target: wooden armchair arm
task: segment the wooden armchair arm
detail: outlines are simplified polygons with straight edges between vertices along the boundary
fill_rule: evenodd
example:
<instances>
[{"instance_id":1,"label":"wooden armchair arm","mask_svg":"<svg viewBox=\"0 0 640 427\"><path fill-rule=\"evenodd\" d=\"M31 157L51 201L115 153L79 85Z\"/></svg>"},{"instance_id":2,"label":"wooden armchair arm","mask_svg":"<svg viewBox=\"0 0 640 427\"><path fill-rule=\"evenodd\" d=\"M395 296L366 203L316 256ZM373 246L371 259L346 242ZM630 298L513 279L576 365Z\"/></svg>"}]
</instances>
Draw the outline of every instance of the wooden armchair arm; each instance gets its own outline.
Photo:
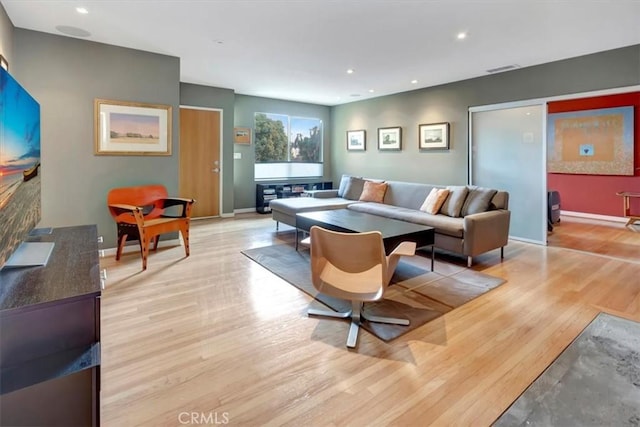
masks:
<instances>
[{"instance_id":1,"label":"wooden armchair arm","mask_svg":"<svg viewBox=\"0 0 640 427\"><path fill-rule=\"evenodd\" d=\"M130 213L134 218L139 228L142 228L144 223L144 219L142 211L142 208L137 206L125 204L109 204L108 206L112 211L112 213L116 216L126 213ZM113 218L117 221L119 219Z\"/></svg>"},{"instance_id":2,"label":"wooden armchair arm","mask_svg":"<svg viewBox=\"0 0 640 427\"><path fill-rule=\"evenodd\" d=\"M117 210L117 214L122 213L126 211L133 212L141 209L140 207L132 205L124 204L109 204L108 207Z\"/></svg>"},{"instance_id":3,"label":"wooden armchair arm","mask_svg":"<svg viewBox=\"0 0 640 427\"><path fill-rule=\"evenodd\" d=\"M186 217L190 217L191 213L191 207L195 200L193 199L174 197L170 197L168 198L163 198L158 201L161 207L165 208L173 206L182 206L182 212L179 217L185 218ZM169 215L161 215L164 217L173 217L175 216Z\"/></svg>"}]
</instances>

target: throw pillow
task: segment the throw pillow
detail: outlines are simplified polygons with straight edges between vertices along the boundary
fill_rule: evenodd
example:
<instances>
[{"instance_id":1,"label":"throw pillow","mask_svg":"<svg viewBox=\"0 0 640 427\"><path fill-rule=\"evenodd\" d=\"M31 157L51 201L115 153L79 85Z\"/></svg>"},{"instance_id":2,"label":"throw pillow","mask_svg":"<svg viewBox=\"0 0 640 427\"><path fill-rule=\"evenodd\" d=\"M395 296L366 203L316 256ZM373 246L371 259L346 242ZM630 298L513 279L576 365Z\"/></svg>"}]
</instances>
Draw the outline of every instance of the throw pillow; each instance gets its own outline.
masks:
<instances>
[{"instance_id":1,"label":"throw pillow","mask_svg":"<svg viewBox=\"0 0 640 427\"><path fill-rule=\"evenodd\" d=\"M349 177L349 179L345 186L345 189L342 197L349 200L359 200L360 196L362 193L364 187L365 181L364 179L356 177Z\"/></svg>"},{"instance_id":2,"label":"throw pillow","mask_svg":"<svg viewBox=\"0 0 640 427\"><path fill-rule=\"evenodd\" d=\"M487 211L487 210L492 199L497 192L497 190L478 187L471 187L461 210L461 216L463 216Z\"/></svg>"},{"instance_id":3,"label":"throw pillow","mask_svg":"<svg viewBox=\"0 0 640 427\"><path fill-rule=\"evenodd\" d=\"M465 186L449 186L446 188L450 191L449 195L443 204L440 210L440 213L452 217L459 217L461 212L462 207L468 193L468 188Z\"/></svg>"},{"instance_id":4,"label":"throw pillow","mask_svg":"<svg viewBox=\"0 0 640 427\"><path fill-rule=\"evenodd\" d=\"M434 215L438 213L441 207L447 198L449 194L449 189L443 189L433 188L429 194L420 208L421 211Z\"/></svg>"},{"instance_id":5,"label":"throw pillow","mask_svg":"<svg viewBox=\"0 0 640 427\"><path fill-rule=\"evenodd\" d=\"M387 184L383 182L379 182L365 181L362 193L359 199L361 201L375 202L379 203L383 203L385 193L387 188Z\"/></svg>"},{"instance_id":6,"label":"throw pillow","mask_svg":"<svg viewBox=\"0 0 640 427\"><path fill-rule=\"evenodd\" d=\"M343 174L340 182L337 195L339 196L337 197L344 197L344 193L347 185L351 177L350 175Z\"/></svg>"}]
</instances>

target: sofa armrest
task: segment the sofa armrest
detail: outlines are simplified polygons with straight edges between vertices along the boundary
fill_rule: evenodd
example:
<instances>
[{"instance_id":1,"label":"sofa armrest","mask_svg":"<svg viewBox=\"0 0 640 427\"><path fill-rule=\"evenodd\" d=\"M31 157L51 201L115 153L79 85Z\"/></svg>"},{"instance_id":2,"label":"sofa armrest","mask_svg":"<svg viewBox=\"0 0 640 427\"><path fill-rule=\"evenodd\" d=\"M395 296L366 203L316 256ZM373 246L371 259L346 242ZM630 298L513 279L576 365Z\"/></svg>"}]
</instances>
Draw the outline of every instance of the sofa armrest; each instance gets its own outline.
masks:
<instances>
[{"instance_id":1,"label":"sofa armrest","mask_svg":"<svg viewBox=\"0 0 640 427\"><path fill-rule=\"evenodd\" d=\"M465 216L463 224L464 234L463 253L468 256L475 256L485 252L505 246L508 242L510 218L510 211L499 209Z\"/></svg>"},{"instance_id":2,"label":"sofa armrest","mask_svg":"<svg viewBox=\"0 0 640 427\"><path fill-rule=\"evenodd\" d=\"M316 190L306 191L306 193L309 193L312 197L317 198L333 198L338 197L338 190L336 189L331 189L329 190Z\"/></svg>"}]
</instances>

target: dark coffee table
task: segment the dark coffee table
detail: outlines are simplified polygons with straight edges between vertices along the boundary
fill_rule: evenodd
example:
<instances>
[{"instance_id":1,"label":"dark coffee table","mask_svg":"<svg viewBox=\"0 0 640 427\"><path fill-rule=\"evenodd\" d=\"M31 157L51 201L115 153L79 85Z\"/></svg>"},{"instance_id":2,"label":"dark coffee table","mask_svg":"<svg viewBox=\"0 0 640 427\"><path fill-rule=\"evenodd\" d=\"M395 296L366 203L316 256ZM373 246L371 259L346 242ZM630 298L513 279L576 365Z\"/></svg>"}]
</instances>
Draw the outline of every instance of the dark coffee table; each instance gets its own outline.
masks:
<instances>
[{"instance_id":1,"label":"dark coffee table","mask_svg":"<svg viewBox=\"0 0 640 427\"><path fill-rule=\"evenodd\" d=\"M431 268L433 272L434 262L434 228L409 222L391 219L375 215L344 209L317 211L296 214L296 251L298 247L298 231L309 232L312 226L316 225L329 230L341 232L358 232L381 231L386 253L389 254L399 244L404 241L416 242L417 248L431 246Z\"/></svg>"}]
</instances>

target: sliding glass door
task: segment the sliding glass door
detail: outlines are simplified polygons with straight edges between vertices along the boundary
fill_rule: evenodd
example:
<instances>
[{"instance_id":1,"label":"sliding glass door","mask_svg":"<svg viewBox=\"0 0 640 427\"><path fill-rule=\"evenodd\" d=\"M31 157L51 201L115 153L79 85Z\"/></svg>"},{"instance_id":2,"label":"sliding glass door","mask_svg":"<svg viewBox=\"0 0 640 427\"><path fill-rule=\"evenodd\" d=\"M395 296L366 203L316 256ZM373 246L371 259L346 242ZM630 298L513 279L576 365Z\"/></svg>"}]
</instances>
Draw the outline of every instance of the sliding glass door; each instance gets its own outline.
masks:
<instances>
[{"instance_id":1,"label":"sliding glass door","mask_svg":"<svg viewBox=\"0 0 640 427\"><path fill-rule=\"evenodd\" d=\"M546 169L545 128L546 104L538 104L503 108L479 107L470 109L470 180L472 185L492 188L503 189L509 192L509 208L511 212L510 237L535 243L546 244L547 203L546 198Z\"/></svg>"}]
</instances>

